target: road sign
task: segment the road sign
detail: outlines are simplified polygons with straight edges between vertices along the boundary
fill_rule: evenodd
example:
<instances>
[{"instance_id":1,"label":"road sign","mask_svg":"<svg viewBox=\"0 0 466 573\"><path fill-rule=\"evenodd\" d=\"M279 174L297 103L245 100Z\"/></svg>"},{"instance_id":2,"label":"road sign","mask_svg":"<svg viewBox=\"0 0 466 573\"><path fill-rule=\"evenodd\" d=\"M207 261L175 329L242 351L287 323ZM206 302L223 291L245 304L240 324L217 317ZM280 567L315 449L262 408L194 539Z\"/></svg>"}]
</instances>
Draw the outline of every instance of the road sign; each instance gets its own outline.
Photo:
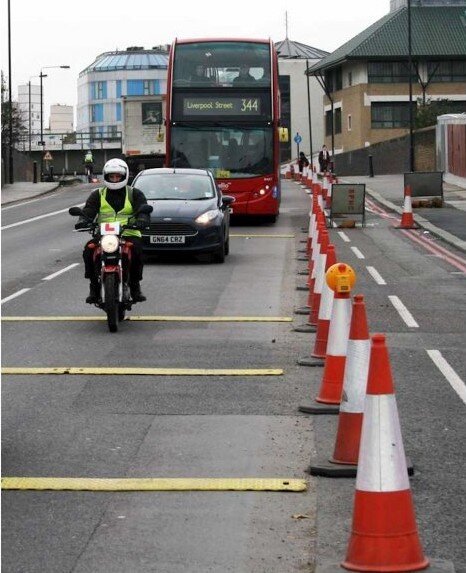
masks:
<instances>
[{"instance_id":1,"label":"road sign","mask_svg":"<svg viewBox=\"0 0 466 573\"><path fill-rule=\"evenodd\" d=\"M294 138L294 142L297 144L298 144L302 141L302 137L297 133Z\"/></svg>"},{"instance_id":2,"label":"road sign","mask_svg":"<svg viewBox=\"0 0 466 573\"><path fill-rule=\"evenodd\" d=\"M45 161L49 161L53 160L53 158L50 152L48 151L46 152L45 153L43 158Z\"/></svg>"}]
</instances>

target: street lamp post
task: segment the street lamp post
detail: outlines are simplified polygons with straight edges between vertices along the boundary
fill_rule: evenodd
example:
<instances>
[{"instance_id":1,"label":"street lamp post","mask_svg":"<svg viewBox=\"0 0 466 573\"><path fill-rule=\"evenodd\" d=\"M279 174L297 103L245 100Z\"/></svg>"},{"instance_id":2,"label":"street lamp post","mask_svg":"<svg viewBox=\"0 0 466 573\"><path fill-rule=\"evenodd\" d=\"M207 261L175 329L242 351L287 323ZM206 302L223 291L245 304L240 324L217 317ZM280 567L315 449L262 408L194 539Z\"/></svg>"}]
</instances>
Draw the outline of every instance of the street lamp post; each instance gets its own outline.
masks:
<instances>
[{"instance_id":1,"label":"street lamp post","mask_svg":"<svg viewBox=\"0 0 466 573\"><path fill-rule=\"evenodd\" d=\"M60 65L58 66L46 66L42 67L39 75L40 81L40 140L39 144L42 148L41 157L41 170L40 177L42 182L43 174L43 156L45 148L45 143L43 139L43 78L48 76L42 73L44 69L54 69L59 68L64 69L68 69L71 67L68 65Z\"/></svg>"},{"instance_id":2,"label":"street lamp post","mask_svg":"<svg viewBox=\"0 0 466 573\"><path fill-rule=\"evenodd\" d=\"M413 95L412 70L412 33L411 10L411 0L407 0L408 35L408 50L409 96L409 164L410 172L414 172L415 168L415 152L414 141L413 118L413 101L412 103Z\"/></svg>"},{"instance_id":3,"label":"street lamp post","mask_svg":"<svg viewBox=\"0 0 466 573\"><path fill-rule=\"evenodd\" d=\"M31 76L28 83L28 112L29 120L28 124L29 146L29 152L31 152L32 140L32 114L31 109L32 111L31 92L31 80L35 78L38 78L40 76Z\"/></svg>"},{"instance_id":4,"label":"street lamp post","mask_svg":"<svg viewBox=\"0 0 466 573\"><path fill-rule=\"evenodd\" d=\"M311 169L313 165L313 152L312 129L311 107L310 92L309 63L306 58L306 65L307 87L308 110L309 133L310 149Z\"/></svg>"},{"instance_id":5,"label":"street lamp post","mask_svg":"<svg viewBox=\"0 0 466 573\"><path fill-rule=\"evenodd\" d=\"M8 101L9 109L9 116L8 120L9 128L8 144L9 156L8 167L9 183L14 184L13 165L13 118L12 95L11 51L11 19L10 0L8 0L8 66L9 72L8 83L9 103Z\"/></svg>"}]
</instances>

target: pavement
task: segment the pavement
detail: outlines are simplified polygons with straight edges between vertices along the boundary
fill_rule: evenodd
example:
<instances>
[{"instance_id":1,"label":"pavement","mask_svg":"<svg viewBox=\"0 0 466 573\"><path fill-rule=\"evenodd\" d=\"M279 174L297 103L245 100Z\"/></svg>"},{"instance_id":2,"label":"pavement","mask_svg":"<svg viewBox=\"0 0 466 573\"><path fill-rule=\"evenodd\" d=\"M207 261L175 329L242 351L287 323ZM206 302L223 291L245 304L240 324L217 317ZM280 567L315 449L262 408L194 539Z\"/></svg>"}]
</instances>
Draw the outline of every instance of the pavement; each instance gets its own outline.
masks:
<instances>
[{"instance_id":1,"label":"pavement","mask_svg":"<svg viewBox=\"0 0 466 573\"><path fill-rule=\"evenodd\" d=\"M413 219L420 227L438 237L461 251L466 252L466 189L459 186L444 182L444 206L440 208L413 208ZM373 177L353 176L346 176L339 179L339 182L366 183L366 193L384 207L401 215L403 211L404 195L404 175L399 173L394 175L382 175Z\"/></svg>"},{"instance_id":2,"label":"pavement","mask_svg":"<svg viewBox=\"0 0 466 573\"><path fill-rule=\"evenodd\" d=\"M53 191L65 185L67 185L82 182L82 178L78 177L72 177L63 180L51 182L40 182L36 183L28 182L19 182L11 184L6 184L1 187L1 205L4 205L34 198Z\"/></svg>"},{"instance_id":3,"label":"pavement","mask_svg":"<svg viewBox=\"0 0 466 573\"><path fill-rule=\"evenodd\" d=\"M461 251L466 252L466 189L448 182L444 182L444 208L425 208L413 209L413 216L416 223L422 228L443 240ZM401 215L403 208L403 173L393 175L382 175L373 177L353 176L347 176L340 179L341 182L366 183L366 193L385 208ZM1 205L27 200L54 191L60 187L59 182L47 183L37 183L20 182L4 185L1 190Z\"/></svg>"}]
</instances>

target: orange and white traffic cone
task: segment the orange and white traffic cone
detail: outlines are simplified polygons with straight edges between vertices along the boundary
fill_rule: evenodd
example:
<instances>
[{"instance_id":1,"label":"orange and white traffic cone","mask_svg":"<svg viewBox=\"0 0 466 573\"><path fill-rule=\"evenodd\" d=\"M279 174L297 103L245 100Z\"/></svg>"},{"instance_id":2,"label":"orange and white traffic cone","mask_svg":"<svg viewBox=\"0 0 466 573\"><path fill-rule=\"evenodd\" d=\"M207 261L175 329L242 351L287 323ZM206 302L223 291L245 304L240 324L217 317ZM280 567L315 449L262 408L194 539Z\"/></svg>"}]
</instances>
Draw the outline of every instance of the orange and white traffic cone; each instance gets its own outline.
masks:
<instances>
[{"instance_id":1,"label":"orange and white traffic cone","mask_svg":"<svg viewBox=\"0 0 466 573\"><path fill-rule=\"evenodd\" d=\"M295 309L295 314L302 314L309 315L311 307L316 278L317 264L319 260L320 252L320 246L322 238L322 234L325 229L325 225L318 214L316 224L315 236L312 241L313 245L310 257L308 257L308 279L305 287L298 286L296 290L308 290L308 296L306 306Z\"/></svg>"},{"instance_id":2,"label":"orange and white traffic cone","mask_svg":"<svg viewBox=\"0 0 466 573\"><path fill-rule=\"evenodd\" d=\"M316 263L316 270L314 288L311 296L309 297L308 302L310 309L308 320L308 324L317 327L318 316L323 286L325 280L326 266L327 250L329 242L329 235L327 230L323 228L321 233L320 250Z\"/></svg>"},{"instance_id":3,"label":"orange and white traffic cone","mask_svg":"<svg viewBox=\"0 0 466 573\"><path fill-rule=\"evenodd\" d=\"M370 344L364 299L363 295L355 295L353 302L343 386L342 398L340 407L337 433L333 456L330 460L318 460L312 463L310 469L311 475L316 475L328 477L355 477L358 458L369 364Z\"/></svg>"},{"instance_id":4,"label":"orange and white traffic cone","mask_svg":"<svg viewBox=\"0 0 466 573\"><path fill-rule=\"evenodd\" d=\"M309 407L305 406L299 406L300 411L313 414L338 414L342 391L348 341L351 319L351 307L350 292L355 280L354 270L346 263L337 263L328 269L326 276L327 283L334 291L334 297L330 322L324 370L320 388L318 395L315 399L318 404Z\"/></svg>"},{"instance_id":5,"label":"orange and white traffic cone","mask_svg":"<svg viewBox=\"0 0 466 573\"><path fill-rule=\"evenodd\" d=\"M410 488L388 353L384 335L376 334L372 338L367 389L360 446L354 503L352 530L346 557L341 566L349 570L393 573L424 570L429 564L423 553L418 533L413 502Z\"/></svg>"},{"instance_id":6,"label":"orange and white traffic cone","mask_svg":"<svg viewBox=\"0 0 466 573\"><path fill-rule=\"evenodd\" d=\"M411 192L411 186L407 185L404 192L404 203L401 221L399 226L396 228L405 229L414 229L418 228L417 224L414 221L412 209Z\"/></svg>"},{"instance_id":7,"label":"orange and white traffic cone","mask_svg":"<svg viewBox=\"0 0 466 573\"><path fill-rule=\"evenodd\" d=\"M295 327L293 331L311 333L316 332L318 311L320 304L322 288L324 281L325 271L326 265L327 251L329 240L329 236L327 230L321 226L320 229L320 250L315 265L315 276L311 280L309 284L309 290L307 304L305 308L307 308L308 320L306 324ZM299 360L298 363L302 364Z\"/></svg>"},{"instance_id":8,"label":"orange and white traffic cone","mask_svg":"<svg viewBox=\"0 0 466 573\"><path fill-rule=\"evenodd\" d=\"M299 365L315 367L319 367L324 366L325 362L327 343L333 303L334 294L333 290L329 287L325 280L323 283L316 330L316 335L314 347L310 357L301 358L297 361ZM327 248L326 267L326 272L332 265L336 264L336 255L334 245L329 244Z\"/></svg>"},{"instance_id":9,"label":"orange and white traffic cone","mask_svg":"<svg viewBox=\"0 0 466 573\"><path fill-rule=\"evenodd\" d=\"M315 343L313 351L311 355L315 358L325 359L327 347L329 330L333 305L334 296L334 292L328 285L326 281L323 281L322 291L319 309L318 311L317 328ZM329 244L327 248L326 267L326 273L330 267L337 263L335 249L334 245Z\"/></svg>"}]
</instances>

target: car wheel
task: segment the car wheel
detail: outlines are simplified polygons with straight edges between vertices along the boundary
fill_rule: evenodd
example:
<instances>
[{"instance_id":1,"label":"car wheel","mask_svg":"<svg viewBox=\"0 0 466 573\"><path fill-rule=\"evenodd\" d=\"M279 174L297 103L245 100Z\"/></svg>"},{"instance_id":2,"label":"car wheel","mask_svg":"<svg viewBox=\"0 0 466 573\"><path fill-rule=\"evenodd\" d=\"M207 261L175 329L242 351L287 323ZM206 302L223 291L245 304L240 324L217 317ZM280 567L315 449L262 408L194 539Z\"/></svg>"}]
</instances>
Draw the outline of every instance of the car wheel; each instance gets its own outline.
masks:
<instances>
[{"instance_id":1,"label":"car wheel","mask_svg":"<svg viewBox=\"0 0 466 573\"><path fill-rule=\"evenodd\" d=\"M225 243L225 255L229 255L230 248L229 245L229 235L228 235L226 240Z\"/></svg>"},{"instance_id":2,"label":"car wheel","mask_svg":"<svg viewBox=\"0 0 466 573\"><path fill-rule=\"evenodd\" d=\"M221 245L217 250L212 253L211 258L211 262L219 264L224 263L225 259L226 250L225 249L225 243L226 242L222 241Z\"/></svg>"}]
</instances>

